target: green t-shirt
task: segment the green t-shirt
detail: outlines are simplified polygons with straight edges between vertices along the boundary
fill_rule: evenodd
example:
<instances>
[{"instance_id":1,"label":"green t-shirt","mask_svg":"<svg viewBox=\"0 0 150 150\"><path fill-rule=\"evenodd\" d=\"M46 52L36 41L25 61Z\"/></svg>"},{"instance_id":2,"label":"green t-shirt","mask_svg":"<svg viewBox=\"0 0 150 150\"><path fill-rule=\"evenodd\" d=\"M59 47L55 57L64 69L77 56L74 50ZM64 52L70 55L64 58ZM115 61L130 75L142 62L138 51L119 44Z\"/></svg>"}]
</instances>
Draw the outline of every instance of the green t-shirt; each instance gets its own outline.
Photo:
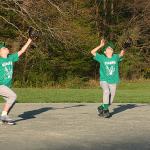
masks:
<instances>
[{"instance_id":1,"label":"green t-shirt","mask_svg":"<svg viewBox=\"0 0 150 150\"><path fill-rule=\"evenodd\" d=\"M18 61L19 57L18 58L18 53L13 53L15 54L11 54L7 56L9 57L5 58L0 57L0 85L5 85L9 87L11 86L13 71L13 63L17 61Z\"/></svg>"},{"instance_id":2,"label":"green t-shirt","mask_svg":"<svg viewBox=\"0 0 150 150\"><path fill-rule=\"evenodd\" d=\"M119 78L119 62L122 61L122 57L118 57L120 56L117 54L112 54L114 55L110 58L109 58L102 54L101 55L97 53L96 52L96 57L95 55L94 60L98 61L100 63L100 67L99 71L100 75L100 81L106 81L108 83L112 84L116 84L118 83L120 79Z\"/></svg>"}]
</instances>

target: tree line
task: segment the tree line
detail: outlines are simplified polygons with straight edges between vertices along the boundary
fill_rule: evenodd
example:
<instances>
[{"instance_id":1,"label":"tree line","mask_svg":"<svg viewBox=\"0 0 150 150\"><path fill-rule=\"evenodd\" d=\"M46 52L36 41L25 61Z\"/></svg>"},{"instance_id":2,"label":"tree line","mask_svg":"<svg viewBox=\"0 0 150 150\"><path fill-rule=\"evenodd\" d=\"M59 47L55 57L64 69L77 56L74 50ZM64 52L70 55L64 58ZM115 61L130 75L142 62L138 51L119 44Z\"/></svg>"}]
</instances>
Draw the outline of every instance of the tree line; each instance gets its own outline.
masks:
<instances>
[{"instance_id":1,"label":"tree line","mask_svg":"<svg viewBox=\"0 0 150 150\"><path fill-rule=\"evenodd\" d=\"M117 53L121 50L123 42L130 36L133 40L133 45L127 52L123 62L120 65L120 75L122 79L129 80L143 78L150 78L150 67L149 69L150 59L150 2L146 0L69 0L37 0L39 1L31 0L2 0L0 6L0 42L5 41L7 45L13 52L19 49L25 42L28 36L28 28L31 26L40 31L40 36L31 46L28 51L15 66L14 83L16 87L26 87L30 86L37 87L63 85L87 85L88 82L99 79L98 69L99 67L97 63L93 61L90 51L92 49L99 44L101 38L103 37L114 42L116 46L115 53Z\"/></svg>"}]
</instances>

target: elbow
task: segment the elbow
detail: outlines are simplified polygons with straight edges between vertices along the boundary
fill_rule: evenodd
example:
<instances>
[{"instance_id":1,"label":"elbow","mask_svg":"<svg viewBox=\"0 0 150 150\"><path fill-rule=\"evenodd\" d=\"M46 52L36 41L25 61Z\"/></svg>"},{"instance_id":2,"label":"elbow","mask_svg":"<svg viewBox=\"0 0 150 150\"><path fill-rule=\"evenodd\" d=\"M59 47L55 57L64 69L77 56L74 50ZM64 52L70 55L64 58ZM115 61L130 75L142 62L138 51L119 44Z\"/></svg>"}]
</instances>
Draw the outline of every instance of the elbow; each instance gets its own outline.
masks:
<instances>
[{"instance_id":1,"label":"elbow","mask_svg":"<svg viewBox=\"0 0 150 150\"><path fill-rule=\"evenodd\" d=\"M91 54L94 56L96 56L96 53L92 51L91 50Z\"/></svg>"},{"instance_id":2,"label":"elbow","mask_svg":"<svg viewBox=\"0 0 150 150\"><path fill-rule=\"evenodd\" d=\"M120 57L123 57L125 54L125 50L122 50L120 54Z\"/></svg>"}]
</instances>

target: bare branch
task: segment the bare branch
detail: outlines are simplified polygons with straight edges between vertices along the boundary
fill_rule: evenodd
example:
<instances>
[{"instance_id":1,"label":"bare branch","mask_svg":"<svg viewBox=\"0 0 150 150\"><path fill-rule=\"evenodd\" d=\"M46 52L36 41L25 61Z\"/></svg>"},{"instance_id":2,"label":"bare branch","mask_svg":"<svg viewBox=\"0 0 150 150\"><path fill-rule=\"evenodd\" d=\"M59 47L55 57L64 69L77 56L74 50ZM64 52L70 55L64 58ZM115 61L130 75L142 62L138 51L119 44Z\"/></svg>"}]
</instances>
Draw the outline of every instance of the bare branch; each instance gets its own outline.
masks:
<instances>
[{"instance_id":1,"label":"bare branch","mask_svg":"<svg viewBox=\"0 0 150 150\"><path fill-rule=\"evenodd\" d=\"M19 31L20 35L22 35L22 37L25 37L26 39L26 37L16 25L8 21L7 19L0 15L0 19L1 18L6 22L15 28Z\"/></svg>"},{"instance_id":2,"label":"bare branch","mask_svg":"<svg viewBox=\"0 0 150 150\"><path fill-rule=\"evenodd\" d=\"M64 14L58 6L53 3L49 0L47 1L60 12L60 14L64 15L62 14Z\"/></svg>"}]
</instances>

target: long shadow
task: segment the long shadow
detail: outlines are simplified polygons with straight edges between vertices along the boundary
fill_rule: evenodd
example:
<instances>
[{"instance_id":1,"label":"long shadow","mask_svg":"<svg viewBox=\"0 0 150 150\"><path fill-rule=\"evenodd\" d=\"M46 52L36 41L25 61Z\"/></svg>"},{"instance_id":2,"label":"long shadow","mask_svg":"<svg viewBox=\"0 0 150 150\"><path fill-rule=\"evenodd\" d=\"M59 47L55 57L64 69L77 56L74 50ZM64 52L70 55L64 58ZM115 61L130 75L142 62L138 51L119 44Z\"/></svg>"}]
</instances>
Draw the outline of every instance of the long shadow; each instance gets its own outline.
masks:
<instances>
[{"instance_id":1,"label":"long shadow","mask_svg":"<svg viewBox=\"0 0 150 150\"><path fill-rule=\"evenodd\" d=\"M69 108L78 107L87 106L83 104L77 104L79 105L67 106L66 106L62 108L56 108L59 109L65 109Z\"/></svg>"},{"instance_id":2,"label":"long shadow","mask_svg":"<svg viewBox=\"0 0 150 150\"><path fill-rule=\"evenodd\" d=\"M17 116L21 118L15 120L15 122L19 122L20 121L32 119L36 118L36 115L43 113L50 110L54 110L53 109L52 107L46 107L42 108L29 111L26 111L19 115L20 116Z\"/></svg>"},{"instance_id":3,"label":"long shadow","mask_svg":"<svg viewBox=\"0 0 150 150\"><path fill-rule=\"evenodd\" d=\"M110 114L114 115L118 113L120 113L129 109L132 109L136 107L142 107L135 104L127 104L125 105L118 105L119 107L113 109L113 112Z\"/></svg>"},{"instance_id":4,"label":"long shadow","mask_svg":"<svg viewBox=\"0 0 150 150\"><path fill-rule=\"evenodd\" d=\"M46 112L50 110L65 109L76 107L86 106L82 104L78 104L80 105L66 106L61 108L47 107L37 109L29 111L27 111L19 115L20 116L17 116L21 118L15 120L15 122L17 122L27 120L36 118L36 115L38 115L42 113Z\"/></svg>"}]
</instances>

